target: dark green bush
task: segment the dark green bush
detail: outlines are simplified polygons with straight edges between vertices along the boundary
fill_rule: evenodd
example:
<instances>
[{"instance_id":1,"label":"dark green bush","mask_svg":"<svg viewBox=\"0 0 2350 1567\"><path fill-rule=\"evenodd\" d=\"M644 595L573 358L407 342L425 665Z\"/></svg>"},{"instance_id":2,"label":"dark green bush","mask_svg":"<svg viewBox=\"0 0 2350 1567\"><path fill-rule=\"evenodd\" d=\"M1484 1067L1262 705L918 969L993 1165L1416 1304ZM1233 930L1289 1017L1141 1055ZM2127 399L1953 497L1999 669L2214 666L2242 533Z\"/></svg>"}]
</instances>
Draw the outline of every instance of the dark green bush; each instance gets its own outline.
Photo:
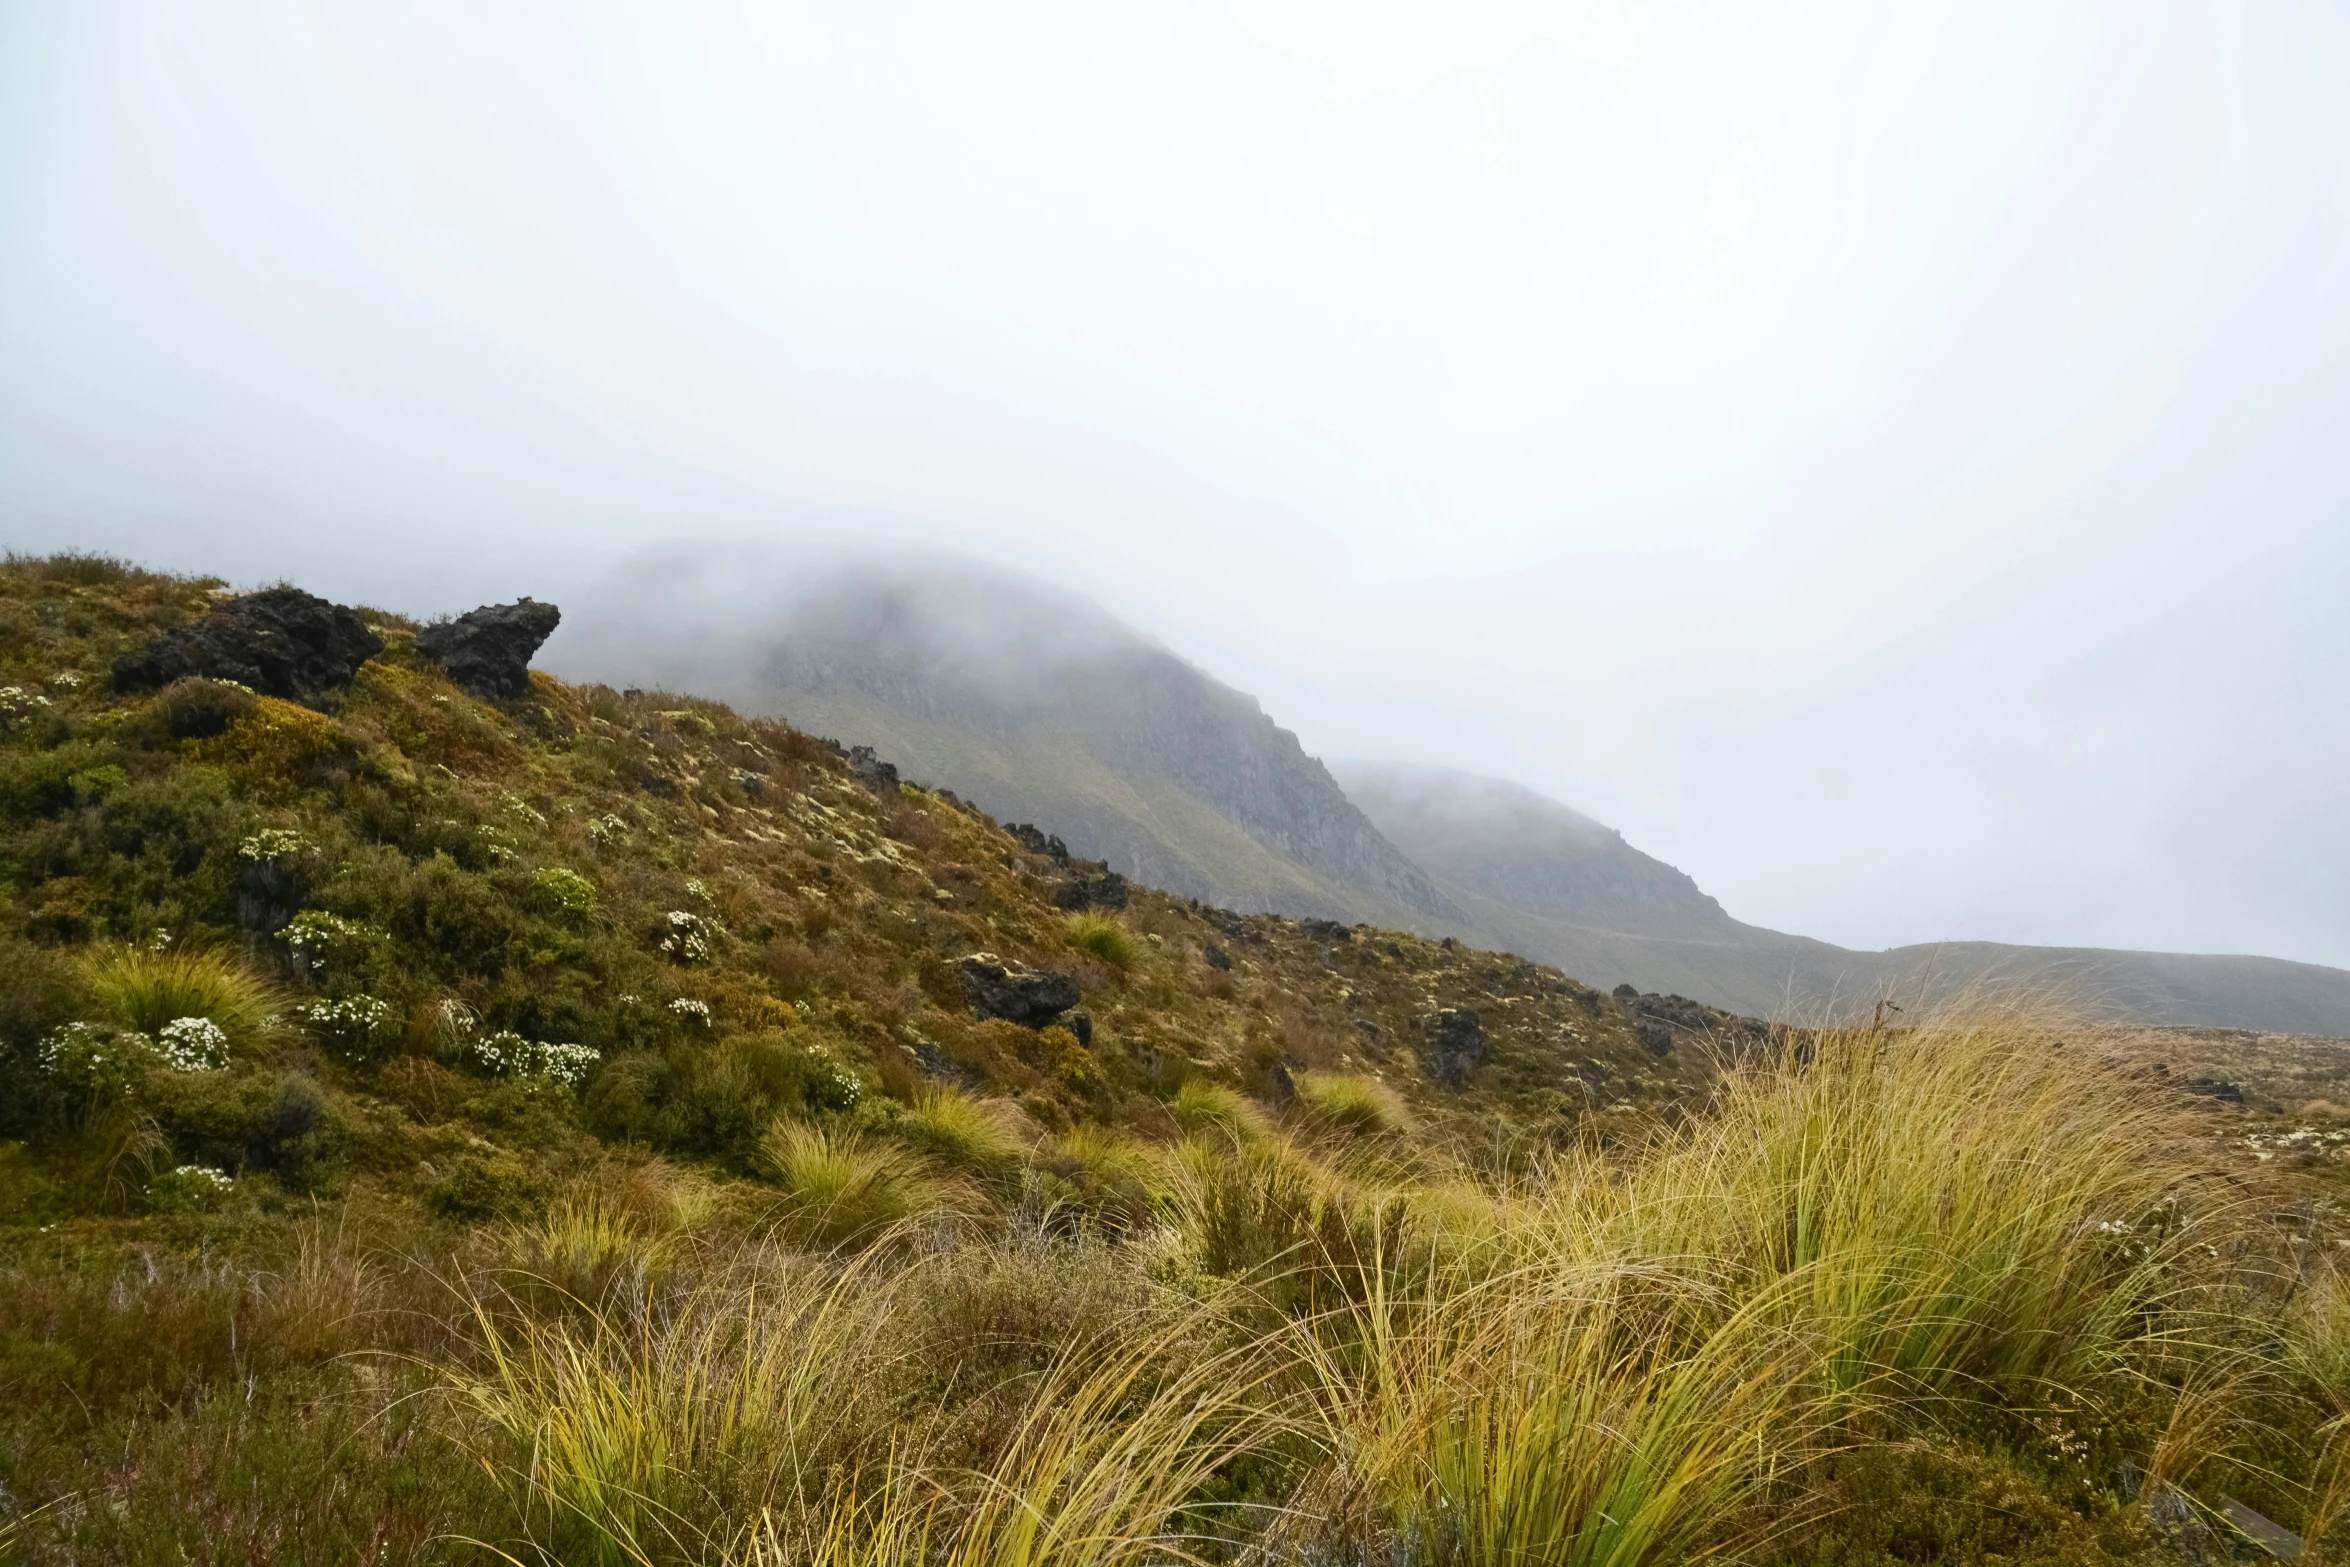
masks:
<instances>
[{"instance_id":1,"label":"dark green bush","mask_svg":"<svg viewBox=\"0 0 2350 1567\"><path fill-rule=\"evenodd\" d=\"M543 1185L522 1161L507 1154L485 1155L467 1154L458 1158L430 1189L427 1200L439 1214L464 1223L519 1216L543 1204L546 1194Z\"/></svg>"},{"instance_id":2,"label":"dark green bush","mask_svg":"<svg viewBox=\"0 0 2350 1567\"><path fill-rule=\"evenodd\" d=\"M187 677L166 687L155 699L155 715L167 735L175 740L212 738L225 732L233 722L251 712L255 705L255 694L239 686L198 677Z\"/></svg>"},{"instance_id":3,"label":"dark green bush","mask_svg":"<svg viewBox=\"0 0 2350 1567\"><path fill-rule=\"evenodd\" d=\"M589 1124L608 1136L648 1143L667 1150L744 1160L778 1114L796 1116L849 1109L858 1099L861 1086L823 1046L799 1042L787 1033L729 1038L712 1047L677 1045L661 1056L638 1051L613 1058L592 1083L585 1103Z\"/></svg>"}]
</instances>

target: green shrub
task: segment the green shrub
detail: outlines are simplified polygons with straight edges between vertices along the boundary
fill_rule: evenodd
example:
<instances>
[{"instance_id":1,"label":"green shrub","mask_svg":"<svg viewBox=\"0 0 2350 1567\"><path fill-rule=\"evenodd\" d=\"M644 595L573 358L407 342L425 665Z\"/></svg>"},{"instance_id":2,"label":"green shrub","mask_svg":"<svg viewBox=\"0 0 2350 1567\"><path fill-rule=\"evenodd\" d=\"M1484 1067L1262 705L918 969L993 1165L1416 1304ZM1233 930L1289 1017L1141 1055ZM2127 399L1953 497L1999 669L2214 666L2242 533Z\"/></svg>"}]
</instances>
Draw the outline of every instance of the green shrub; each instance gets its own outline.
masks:
<instances>
[{"instance_id":1,"label":"green shrub","mask_svg":"<svg viewBox=\"0 0 2350 1567\"><path fill-rule=\"evenodd\" d=\"M1140 957L1141 947L1123 921L1112 915L1093 911L1071 914L1065 922L1064 933L1070 945L1093 956L1122 972L1130 970Z\"/></svg>"},{"instance_id":2,"label":"green shrub","mask_svg":"<svg viewBox=\"0 0 2350 1567\"><path fill-rule=\"evenodd\" d=\"M234 723L251 713L255 705L255 694L243 685L189 676L166 687L155 699L155 712L170 739L210 739L222 734Z\"/></svg>"},{"instance_id":3,"label":"green shrub","mask_svg":"<svg viewBox=\"0 0 2350 1567\"><path fill-rule=\"evenodd\" d=\"M487 1155L467 1154L459 1157L428 1191L428 1202L441 1215L459 1221L477 1222L488 1219L518 1217L535 1208L544 1198L544 1188L526 1164L508 1153Z\"/></svg>"},{"instance_id":4,"label":"green shrub","mask_svg":"<svg viewBox=\"0 0 2350 1567\"><path fill-rule=\"evenodd\" d=\"M859 1102L864 1086L822 1043L801 1043L787 1033L730 1037L713 1046L678 1045L658 1057L649 1052L625 1052L606 1064L589 1085L585 1106L590 1124L612 1135L670 1150L748 1160L757 1140L777 1117L847 1110Z\"/></svg>"},{"instance_id":5,"label":"green shrub","mask_svg":"<svg viewBox=\"0 0 2350 1567\"><path fill-rule=\"evenodd\" d=\"M162 951L118 945L88 957L82 975L84 995L96 1013L107 1020L152 1036L177 1019L193 1017L210 1020L227 1034L233 1048L249 1048L274 1030L283 999L275 987L226 953L186 945Z\"/></svg>"},{"instance_id":6,"label":"green shrub","mask_svg":"<svg viewBox=\"0 0 2350 1567\"><path fill-rule=\"evenodd\" d=\"M197 1211L214 1207L225 1201L233 1190L234 1182L226 1172L207 1165L185 1164L158 1173L149 1179L147 1195L150 1203L161 1211Z\"/></svg>"},{"instance_id":7,"label":"green shrub","mask_svg":"<svg viewBox=\"0 0 2350 1567\"><path fill-rule=\"evenodd\" d=\"M532 872L532 882L544 901L557 911L568 914L582 914L593 911L597 902L595 885L582 874L561 866L546 866Z\"/></svg>"}]
</instances>

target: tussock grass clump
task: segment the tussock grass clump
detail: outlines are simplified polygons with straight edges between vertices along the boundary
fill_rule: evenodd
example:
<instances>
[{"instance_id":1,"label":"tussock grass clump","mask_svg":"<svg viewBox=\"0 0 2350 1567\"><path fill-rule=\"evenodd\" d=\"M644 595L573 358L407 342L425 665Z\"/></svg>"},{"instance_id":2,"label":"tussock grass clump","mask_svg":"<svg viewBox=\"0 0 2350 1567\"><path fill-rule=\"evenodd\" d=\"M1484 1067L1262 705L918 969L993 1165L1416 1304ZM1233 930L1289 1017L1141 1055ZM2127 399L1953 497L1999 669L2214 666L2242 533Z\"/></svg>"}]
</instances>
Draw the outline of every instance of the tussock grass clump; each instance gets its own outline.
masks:
<instances>
[{"instance_id":1,"label":"tussock grass clump","mask_svg":"<svg viewBox=\"0 0 2350 1567\"><path fill-rule=\"evenodd\" d=\"M1069 944L1122 972L1132 969L1141 956L1142 945L1122 920L1113 915L1096 911L1085 911L1069 915L1064 924L1064 933Z\"/></svg>"},{"instance_id":2,"label":"tussock grass clump","mask_svg":"<svg viewBox=\"0 0 2350 1567\"><path fill-rule=\"evenodd\" d=\"M1305 1072L1295 1078L1298 1099L1309 1125L1355 1136L1375 1136L1403 1131L1410 1125L1410 1113L1401 1096L1387 1084L1367 1075Z\"/></svg>"},{"instance_id":3,"label":"tussock grass clump","mask_svg":"<svg viewBox=\"0 0 2350 1567\"><path fill-rule=\"evenodd\" d=\"M1035 1175L1046 1209L1067 1208L1090 1216L1118 1231L1131 1231L1152 1222L1158 1213L1169 1182L1162 1161L1148 1147L1099 1126L1078 1126L1058 1139L1042 1152Z\"/></svg>"},{"instance_id":4,"label":"tussock grass clump","mask_svg":"<svg viewBox=\"0 0 2350 1567\"><path fill-rule=\"evenodd\" d=\"M825 1248L843 1248L869 1243L919 1212L942 1204L945 1193L928 1175L927 1162L901 1148L872 1140L853 1130L842 1130L779 1118L760 1141L760 1161L785 1192L783 1220L786 1231L802 1243Z\"/></svg>"},{"instance_id":5,"label":"tussock grass clump","mask_svg":"<svg viewBox=\"0 0 2350 1567\"><path fill-rule=\"evenodd\" d=\"M1194 1078L1185 1080L1167 1102L1167 1110L1184 1131L1192 1136L1219 1135L1235 1143L1270 1135L1271 1124L1261 1109L1234 1089L1205 1079Z\"/></svg>"},{"instance_id":6,"label":"tussock grass clump","mask_svg":"<svg viewBox=\"0 0 2350 1567\"><path fill-rule=\"evenodd\" d=\"M259 1041L274 1028L284 999L275 987L228 953L197 947L178 947L158 952L131 945L99 949L84 965L81 984L91 1006L106 1020L152 1035L182 1017L207 1018L227 1034L233 1046L244 1047Z\"/></svg>"},{"instance_id":7,"label":"tussock grass clump","mask_svg":"<svg viewBox=\"0 0 2350 1567\"><path fill-rule=\"evenodd\" d=\"M1003 1101L982 1101L952 1089L932 1086L921 1091L890 1125L891 1134L944 1167L965 1171L992 1184L1016 1177L1027 1148L1011 1124L1016 1113Z\"/></svg>"},{"instance_id":8,"label":"tussock grass clump","mask_svg":"<svg viewBox=\"0 0 2350 1567\"><path fill-rule=\"evenodd\" d=\"M1571 1249L1599 1244L1655 1257L1698 1257L1815 1337L1823 1375L1838 1393L1857 1395L1890 1374L1913 1392L2022 1388L2035 1379L2082 1375L2121 1352L2167 1312L2192 1305L2195 1163L2181 1155L2195 1143L2176 1106L2100 1065L2093 1041L2014 1018L1937 1021L1899 1031L1834 1030L1725 1081L1720 1103L1635 1171L1599 1235L1558 1205L1550 1231ZM1588 1203L1589 1183L1575 1183L1573 1201Z\"/></svg>"},{"instance_id":9,"label":"tussock grass clump","mask_svg":"<svg viewBox=\"0 0 2350 1567\"><path fill-rule=\"evenodd\" d=\"M471 1351L444 1390L486 1439L478 1456L504 1483L522 1523L558 1544L557 1559L632 1562L689 1558L696 1542L727 1546L766 1500L790 1498L807 1470L854 1444L870 1422L868 1348L895 1307L888 1275L793 1265L753 1252L649 1318L607 1301L588 1312L538 1319L495 1290L468 1295Z\"/></svg>"}]
</instances>

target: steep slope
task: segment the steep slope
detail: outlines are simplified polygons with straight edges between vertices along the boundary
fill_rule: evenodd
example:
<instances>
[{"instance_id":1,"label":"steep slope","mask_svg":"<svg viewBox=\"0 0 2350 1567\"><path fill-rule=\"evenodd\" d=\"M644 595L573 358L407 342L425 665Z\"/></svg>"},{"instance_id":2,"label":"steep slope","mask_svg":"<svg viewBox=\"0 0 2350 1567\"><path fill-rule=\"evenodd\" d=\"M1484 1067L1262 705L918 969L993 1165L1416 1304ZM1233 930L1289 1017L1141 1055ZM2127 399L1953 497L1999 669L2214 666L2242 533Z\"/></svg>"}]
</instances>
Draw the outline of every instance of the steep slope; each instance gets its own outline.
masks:
<instances>
[{"instance_id":1,"label":"steep slope","mask_svg":"<svg viewBox=\"0 0 2350 1567\"><path fill-rule=\"evenodd\" d=\"M2329 1035L2350 1034L2350 972L2260 957L2176 954L1959 942L1860 952L1735 921L1687 875L1634 849L1616 832L1520 785L1441 769L1342 762L1334 773L1367 816L1465 911L1483 940L1559 967L1593 984L1676 992L1745 1014L1802 1014L1891 992L1911 1001L1945 997L1984 983L2041 991L2056 999L2151 1023Z\"/></svg>"},{"instance_id":2,"label":"steep slope","mask_svg":"<svg viewBox=\"0 0 2350 1567\"><path fill-rule=\"evenodd\" d=\"M806 574L753 554L690 552L638 565L624 587L590 603L549 655L565 671L612 683L707 691L746 710L783 717L802 729L871 745L907 775L948 785L995 815L1031 821L1134 879L1223 906L1423 928L1457 922L1458 910L1348 802L1329 774L1251 700L1133 633L1084 601L1035 583L961 563L896 567L836 562Z\"/></svg>"}]
</instances>

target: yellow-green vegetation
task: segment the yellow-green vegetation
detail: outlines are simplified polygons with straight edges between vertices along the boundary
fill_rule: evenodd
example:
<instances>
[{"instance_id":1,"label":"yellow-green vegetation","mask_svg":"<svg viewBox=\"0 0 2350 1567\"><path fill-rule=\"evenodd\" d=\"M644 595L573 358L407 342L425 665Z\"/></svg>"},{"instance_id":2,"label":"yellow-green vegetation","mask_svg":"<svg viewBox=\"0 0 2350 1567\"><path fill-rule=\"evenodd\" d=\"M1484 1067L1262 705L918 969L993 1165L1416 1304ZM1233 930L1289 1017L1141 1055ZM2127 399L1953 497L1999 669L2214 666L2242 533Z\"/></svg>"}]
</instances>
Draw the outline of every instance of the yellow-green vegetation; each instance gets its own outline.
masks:
<instances>
[{"instance_id":1,"label":"yellow-green vegetation","mask_svg":"<svg viewBox=\"0 0 2350 1567\"><path fill-rule=\"evenodd\" d=\"M1363 1136L1400 1131L1409 1124L1409 1113L1401 1097L1393 1088L1376 1078L1355 1074L1308 1072L1295 1076L1297 1099L1315 1123L1344 1133Z\"/></svg>"},{"instance_id":2,"label":"yellow-green vegetation","mask_svg":"<svg viewBox=\"0 0 2350 1567\"><path fill-rule=\"evenodd\" d=\"M1123 921L1114 915L1088 911L1069 915L1065 926L1067 938L1071 946L1096 958L1122 972L1131 970L1140 957L1141 945Z\"/></svg>"},{"instance_id":3,"label":"yellow-green vegetation","mask_svg":"<svg viewBox=\"0 0 2350 1567\"><path fill-rule=\"evenodd\" d=\"M494 706L450 685L387 614L385 651L313 710L199 679L137 697L110 690L110 659L202 610L211 585L70 557L0 567L0 1551L31 1562L1095 1563L1166 1561L1639 1564L2156 1563L2225 1557L2229 1499L2310 1537L2305 1562L2350 1551L2350 1312L2329 1131L2246 1127L2148 1064L2149 1043L1986 1007L1880 1026L1644 1041L1618 1003L1550 970L1400 933L1227 914L1134 888L1122 918L1063 913L1063 868L940 791L867 786L827 744L684 697L535 683L529 699ZM960 962L975 953L1071 978L1082 998L1050 1027L974 1016Z\"/></svg>"},{"instance_id":4,"label":"yellow-green vegetation","mask_svg":"<svg viewBox=\"0 0 2350 1567\"><path fill-rule=\"evenodd\" d=\"M159 950L121 945L99 947L88 953L80 980L93 1015L134 1030L155 1035L179 1019L195 1017L213 1022L236 1044L257 1044L282 1014L287 1001L276 988L231 954L190 946Z\"/></svg>"}]
</instances>

